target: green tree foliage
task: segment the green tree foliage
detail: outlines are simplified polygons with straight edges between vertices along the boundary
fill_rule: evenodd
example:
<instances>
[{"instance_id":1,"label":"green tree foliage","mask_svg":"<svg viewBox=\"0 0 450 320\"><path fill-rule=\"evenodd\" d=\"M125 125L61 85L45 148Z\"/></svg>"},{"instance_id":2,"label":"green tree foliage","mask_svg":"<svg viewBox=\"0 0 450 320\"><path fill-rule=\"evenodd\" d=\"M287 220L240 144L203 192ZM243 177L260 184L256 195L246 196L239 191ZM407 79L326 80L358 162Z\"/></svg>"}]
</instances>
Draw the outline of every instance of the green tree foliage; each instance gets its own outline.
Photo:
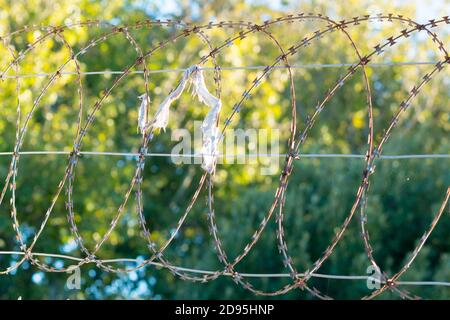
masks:
<instances>
[{"instance_id":1,"label":"green tree foliage","mask_svg":"<svg viewBox=\"0 0 450 320\"><path fill-rule=\"evenodd\" d=\"M409 4L395 7L388 1L346 1L346 5L328 1L303 1L301 6L282 2L274 6L264 2L214 1L99 1L77 0L52 2L43 0L15 1L0 0L0 34L5 35L26 25L58 25L82 20L97 19L117 24L130 24L143 19L170 18L202 23L211 20L235 20L262 21L292 12L319 12L337 19L377 12L393 12L415 18L418 9ZM439 208L450 182L449 159L379 160L372 182L367 206L368 226L376 260L387 274L393 274L401 268ZM363 159L305 158L296 162L286 195L285 216L286 239L295 264L300 272L308 269L323 252L350 211L364 166ZM66 286L67 274L45 273L26 262L12 274L0 276L0 298L114 299L123 298L203 299L250 298L255 297L225 276L204 285L182 281L166 270L152 266L127 274L105 273L91 264L81 267L81 290L69 290ZM223 245L231 259L240 253L267 212L279 180L278 173L270 176L260 175L261 165L240 165L229 163L218 166L214 190L217 221ZM75 218L87 247L91 249L107 230L121 203L135 169L135 158L85 155L79 160L74 185ZM450 145L449 72L448 67L424 88L400 122L383 151L387 154L448 153ZM365 153L368 132L366 97L362 71L358 71L339 91L326 106L301 149L302 153ZM154 241L160 245L167 240L193 194L203 170L197 165L174 165L169 158L156 157L147 159L143 181L144 211ZM83 150L137 152L141 137L136 131L139 101L136 97L146 91L142 74L131 74L118 84L102 107L83 144ZM63 75L54 82L45 93L29 125L22 150L70 150L75 136L79 104L76 75ZM67 157L58 155L22 156L18 168L16 199L17 214L27 242L31 241L44 216L67 164ZM281 129L281 151L285 153L291 118L289 80L286 70L276 69L244 105L242 111L233 123L233 128ZM175 265L206 270L223 268L217 258L208 228L206 199L207 191L203 190L179 234L166 252L166 257ZM378 142L384 129L408 92L432 66L394 66L367 69L373 96L375 137ZM411 268L401 279L450 281L450 224L448 209ZM296 68L294 74L298 130L303 130L308 114L347 68ZM149 253L137 219L135 197L131 198L118 225L98 254L100 258L145 258ZM332 255L320 269L320 273L365 275L369 264L360 235L357 215ZM223 50L216 60L222 67L270 65L281 52L268 36L258 32ZM129 39L119 34L90 49L79 60L82 71L123 70L137 59L137 54ZM336 30L289 58L291 64L329 64L356 61L356 55L345 35ZM155 52L146 62L150 70L184 68L196 63L209 49L198 35L191 35ZM84 256L75 245L66 217L65 198L62 194L34 251ZM237 267L239 272L260 273L287 273L276 246L276 226L274 217L254 249ZM150 147L150 152L169 152L176 143L169 138L175 128L185 128L193 132L193 120L201 120L208 110L187 93L174 105L168 130L156 136ZM20 64L20 74L52 73L70 57L70 51L58 37L52 36L38 45ZM434 61L443 57L434 42L425 37L415 36L400 42L372 62ZM16 79L9 78L0 83L0 152L13 150L16 128ZM261 70L222 71L221 96L224 104L221 122ZM394 22L390 24L363 24L348 31L362 53L368 53L383 39L404 29L404 25ZM369 293L365 281L312 279L310 283L326 294L341 299L358 298ZM315 30L326 27L324 22L310 21L269 28L285 50ZM83 121L103 91L111 86L118 74L83 76ZM180 73L151 73L149 83L152 102L150 114L177 83ZM172 27L147 27L129 32L145 52L180 30ZM20 250L11 225L9 192L0 207L0 250ZM47 82L49 77L25 77L20 80L22 120ZM10 49L0 47L1 70L11 61L11 51L18 53L43 34L45 30L26 32L11 38ZM101 27L67 29L62 33L75 52L106 31ZM430 298L450 298L450 291L444 287L407 287L415 294ZM289 278L250 279L260 290L273 291L288 283ZM212 29L204 33L217 45L240 30ZM0 178L5 179L11 158L3 155L0 159ZM0 267L4 269L18 260L18 256L0 255ZM297 290L278 298L312 298L303 291ZM41 258L57 268L71 263L63 259ZM444 0L437 8L438 16L448 14L450 3ZM446 44L450 38L448 27L436 31ZM213 92L213 72L206 72L208 87ZM75 72L75 65L71 62L64 71ZM381 298L399 298L387 291Z\"/></svg>"}]
</instances>

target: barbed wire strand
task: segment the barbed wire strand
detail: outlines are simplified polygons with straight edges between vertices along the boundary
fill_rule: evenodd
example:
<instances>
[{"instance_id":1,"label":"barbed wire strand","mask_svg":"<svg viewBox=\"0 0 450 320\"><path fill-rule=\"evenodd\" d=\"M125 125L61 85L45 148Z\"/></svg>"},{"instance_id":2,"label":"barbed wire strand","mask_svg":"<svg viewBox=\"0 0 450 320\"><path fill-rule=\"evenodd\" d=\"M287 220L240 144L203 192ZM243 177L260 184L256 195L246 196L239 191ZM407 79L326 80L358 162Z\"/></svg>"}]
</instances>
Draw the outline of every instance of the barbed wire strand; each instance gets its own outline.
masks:
<instances>
[{"instance_id":1,"label":"barbed wire strand","mask_svg":"<svg viewBox=\"0 0 450 320\"><path fill-rule=\"evenodd\" d=\"M68 269L58 269L34 258L33 248L44 229L57 199L67 181L68 208L68 218L73 235L86 258L79 261L78 266L94 262L103 270L113 272L127 272L145 267L156 259L167 269L183 280L207 282L228 273L238 285L258 295L275 296L297 288L304 289L319 299L332 299L306 283L330 256L346 230L357 209L361 208L361 228L367 256L372 265L379 269L373 257L367 230L364 226L366 222L365 207L368 197L369 177L375 172L375 159L393 159L381 154L382 147L397 124L401 114L408 108L412 100L428 82L450 62L450 58L441 40L430 29L450 22L448 16L421 24L401 15L387 14L367 15L337 22L323 15L298 13L267 21L260 25L249 22L213 22L200 26L186 24L178 21L157 21L147 20L124 26L115 26L97 21L91 21L56 27L35 26L21 28L1 38L6 42L12 37L31 30L44 30L48 31L17 54L11 51L13 59L0 75L0 79L27 77L19 74L19 62L38 45L51 36L59 38L71 53L71 57L52 74L40 74L51 78L44 87L20 127L20 97L18 93L18 119L16 133L16 140L9 171L1 197L0 203L9 184L12 191L11 201L13 225L23 256L21 260L0 273L6 274L18 268L26 259L42 270L50 272L63 272ZM214 65L216 90L220 98L220 69L215 59L221 50L254 33L260 33L268 37L281 52L272 65L260 66L236 67L263 69L262 75L258 75L242 96L225 122L222 133L231 123L233 118L240 110L244 101L250 98L252 90L256 89L274 69L285 68L289 71L290 81L292 115L289 154L285 155L285 165L280 177L280 183L271 206L244 250L230 263L222 246L215 221L212 188L214 175L203 174L184 214L179 218L175 231L159 250L150 238L143 213L141 185L148 143L153 139L153 130L144 134L134 175L122 202L107 231L92 251L85 247L74 218L72 196L74 172L79 156L83 154L81 144L95 118L95 114L115 87L131 73L144 73L146 92L148 96L148 75L153 71L147 69L146 59L156 51L182 38L193 35L199 36L209 48L209 53L200 59L200 66L210 59ZM299 146L304 143L317 117L331 98L358 69L362 70L366 88L369 124L368 150L366 155L339 155L345 157L364 157L367 166L363 173L363 178L351 210L327 248L310 269L303 273L297 273L284 241L283 210L288 179L293 169L293 160L299 160L304 157L299 151ZM64 69L71 61L75 63L78 82L79 104L80 108L78 126L73 148L69 155L69 163L43 220L31 243L28 247L24 243L16 213L15 204L16 177L18 173L17 163L21 154L21 148L28 124L42 97L54 80L64 74ZM430 37L443 55L443 60L436 62L416 62L394 63L399 65L422 64L434 64L433 70L425 75L418 85L413 87L384 132L377 147L373 146L373 119L370 87L365 69L375 65L382 66L390 63L370 64L371 56L380 54L388 47L392 47L401 39L422 31ZM163 253L170 244L182 226L209 176L207 201L210 230L219 260L226 268L201 277L193 277L183 272L164 258ZM82 108L81 72L77 57L114 34L123 34L135 49L138 55L135 62L122 71L93 71L88 74L117 72L118 76L109 89L105 90L89 113L85 125L81 124ZM251 250L259 239L277 206L279 210L276 217L278 223L277 236L284 263L291 271L293 283L273 292L266 292L256 289L245 279L245 274L236 271L235 267ZM139 221L153 256L131 269L114 268L104 260L99 259L94 255L108 239L121 217L130 195L135 186ZM327 92L322 102L317 105L313 114L306 119L306 128L296 136L295 93L291 69L315 67L345 67L349 67L346 75L338 79L334 87ZM308 65L290 65L287 58L329 32L340 31L345 35L358 58L359 62L352 64ZM387 38L385 42L376 45L370 54L361 56L355 43L346 31L348 27L371 21L407 24L411 28L402 30L398 35ZM272 25L296 22L306 22L316 19L327 24L326 29L318 30L311 36L305 38L285 51L274 36L267 29ZM450 187L441 207L408 261L391 279L386 275L383 287L365 298L373 298L387 289L399 294L402 298L416 298L407 292L396 288L402 282L397 280L409 267L436 226L448 203ZM153 26L170 26L181 27L182 31L170 37L144 54L141 48L127 30L144 28ZM111 29L90 43L75 54L63 34L64 30L79 27L103 27ZM203 31L213 28L239 28L243 30L217 47L213 47ZM417 158L431 157L445 158L449 155L399 155L400 159L413 156ZM143 71L132 71L133 67L143 65ZM14 67L16 76L12 76L7 73ZM152 70L158 72L172 72L168 70ZM92 155L100 155L100 152L91 151ZM102 155L120 155L106 152ZM174 73L185 69L173 69ZM63 154L68 154L63 151L54 151ZM278 66L283 62L286 66ZM337 155L324 155L329 157Z\"/></svg>"}]
</instances>

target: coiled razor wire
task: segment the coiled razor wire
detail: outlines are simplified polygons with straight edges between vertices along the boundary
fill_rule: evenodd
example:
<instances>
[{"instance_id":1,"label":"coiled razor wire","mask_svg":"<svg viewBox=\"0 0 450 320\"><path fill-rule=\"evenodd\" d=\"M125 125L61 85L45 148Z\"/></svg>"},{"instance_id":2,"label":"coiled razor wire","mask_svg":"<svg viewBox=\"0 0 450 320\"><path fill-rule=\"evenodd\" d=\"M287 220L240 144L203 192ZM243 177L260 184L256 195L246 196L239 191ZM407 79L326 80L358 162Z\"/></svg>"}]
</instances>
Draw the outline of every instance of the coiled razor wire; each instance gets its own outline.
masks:
<instances>
[{"instance_id":1,"label":"coiled razor wire","mask_svg":"<svg viewBox=\"0 0 450 320\"><path fill-rule=\"evenodd\" d=\"M450 24L448 16L421 24L401 15L387 14L367 15L339 21L335 21L325 15L300 13L285 16L259 24L240 21L211 22L203 25L196 25L170 20L147 20L128 25L118 26L98 21L89 21L59 26L27 26L0 37L12 58L0 74L0 80L16 78L17 110L16 134L13 152L2 153L12 156L4 186L0 195L1 205L9 187L11 191L10 199L12 224L21 252L0 252L0 254L20 254L22 258L4 270L0 270L0 274L8 274L27 261L46 272L66 272L86 264L93 263L103 270L109 272L130 272L151 265L162 266L181 279L196 282L208 282L223 276L229 276L239 285L257 295L270 296L281 295L295 289L306 290L319 299L332 299L307 283L313 277L321 277L341 279L359 279L367 276L344 276L322 275L317 272L331 255L347 229L350 222L359 209L361 234L368 260L378 273L383 275L380 288L363 298L371 299L389 290L406 299L418 298L398 286L418 283L398 280L412 264L435 228L447 207L450 196L450 186L446 190L442 204L408 260L396 274L389 275L382 271L374 258L368 230L366 209L369 198L370 177L374 174L377 160L384 157L382 150L400 119L424 86L437 74L450 64L450 58L444 44L432 30L439 26ZM146 99L150 105L149 83L150 75L159 70L149 70L147 64L154 53L183 38L196 36L206 45L208 52L196 64L201 70L206 62L211 61L213 65L216 97L221 98L221 68L216 59L223 49L232 46L256 33L263 35L279 50L279 54L272 64L263 67L262 71L242 94L223 124L221 131L222 136L242 109L244 103L275 68L284 68L288 71L290 88L291 110L290 136L287 145L288 153L284 155L284 164L271 205L242 252L233 259L229 258L222 244L220 233L216 223L214 201L214 173L204 172L197 183L195 191L169 238L159 248L153 240L143 210L144 205L142 189L143 173L148 147L156 133L151 127L143 133L134 174L123 197L122 202L105 233L92 249L86 247L75 220L73 197L75 172L79 156L87 152L82 150L83 140L86 136L105 100L129 74L140 73L144 75ZM293 163L305 157L300 151L318 117L335 94L358 70L362 70L367 102L368 134L365 166L353 205L327 248L308 270L299 273L289 252L284 233L284 207L289 178L293 173ZM77 76L79 107L76 132L66 168L42 221L30 244L27 244L21 231L16 208L16 181L20 156L27 153L21 150L28 125L47 90L57 78L69 73ZM422 76L421 81L410 90L406 99L402 101L376 146L374 140L372 93L366 70L374 56L381 55L386 48L394 46L401 38L407 38L416 33L422 33L431 38L442 56L431 71ZM307 118L305 128L297 132L295 85L289 58L325 35L337 31L342 32L355 54L357 62L349 65L346 74L339 78ZM163 255L182 227L203 189L207 189L208 224L218 258L224 268L214 271L206 271L183 268L174 265ZM124 36L136 51L137 57L135 61L117 74L111 86L105 90L90 109L83 124L83 93L82 74L78 58L92 48L114 36ZM280 254L289 274L259 276L289 276L293 282L273 292L265 292L256 288L250 281L256 275L238 272L235 267L249 254L260 238L275 212L276 234ZM21 119L20 78L33 75L20 75L20 62L40 44L51 37L58 38L70 52L70 57L54 73L35 75L50 77L34 102L30 111ZM151 256L143 261L131 259L118 259L102 260L97 257L98 252L111 235L121 218L133 190L136 198L136 212ZM60 255L40 253L32 251L46 226L56 202L65 187L67 195L67 216L71 232L85 257L81 259ZM375 22L404 24L406 28L375 46L372 52L363 56L347 30L358 24ZM296 22L307 23L312 21L322 22L325 26L286 49L268 29L273 26ZM154 27L175 27L177 32L145 53L129 31L133 30L150 30ZM78 28L100 28L106 32L91 41L76 53L63 35L66 30ZM43 31L43 35L27 45L27 49L17 52L9 43L14 37L29 31ZM215 48L205 31L225 28L236 30L234 35ZM57 256L75 261L74 265L56 268L39 260L43 256ZM116 262L135 262L136 266L129 268L115 267ZM73 62L76 72L64 72L65 68ZM16 75L8 75L11 69Z\"/></svg>"}]
</instances>

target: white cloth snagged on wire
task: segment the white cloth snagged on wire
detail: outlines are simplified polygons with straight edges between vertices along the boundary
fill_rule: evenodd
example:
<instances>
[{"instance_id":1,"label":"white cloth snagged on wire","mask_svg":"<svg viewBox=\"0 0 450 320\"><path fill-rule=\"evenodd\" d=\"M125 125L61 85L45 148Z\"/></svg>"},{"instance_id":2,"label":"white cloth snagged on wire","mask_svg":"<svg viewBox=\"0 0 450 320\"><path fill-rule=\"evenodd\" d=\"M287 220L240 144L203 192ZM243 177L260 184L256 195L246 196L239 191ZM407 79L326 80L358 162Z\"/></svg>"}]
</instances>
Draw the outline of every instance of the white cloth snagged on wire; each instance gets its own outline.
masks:
<instances>
[{"instance_id":1,"label":"white cloth snagged on wire","mask_svg":"<svg viewBox=\"0 0 450 320\"><path fill-rule=\"evenodd\" d=\"M139 110L138 126L142 134L150 127L163 129L165 132L169 119L169 108L172 102L178 99L184 90L188 81L193 84L192 94L198 97L199 101L207 105L211 108L202 123L202 168L210 174L214 171L216 160L218 153L218 143L220 139L220 131L217 125L217 121L221 106L221 101L210 93L206 86L202 70L198 66L194 65L189 68L185 71L181 80L177 87L163 101L159 106L154 118L150 123L147 120L147 102L148 104L147 93L138 97L142 100Z\"/></svg>"},{"instance_id":2,"label":"white cloth snagged on wire","mask_svg":"<svg viewBox=\"0 0 450 320\"><path fill-rule=\"evenodd\" d=\"M202 129L202 168L209 173L213 172L215 166L215 162L218 154L218 145L220 138L220 131L217 125L217 121L221 107L221 101L210 93L207 89L202 71L197 68L192 74L191 78L193 85L193 94L199 98L199 101L207 105L211 108L203 121L201 129Z\"/></svg>"},{"instance_id":3,"label":"white cloth snagged on wire","mask_svg":"<svg viewBox=\"0 0 450 320\"><path fill-rule=\"evenodd\" d=\"M182 78L179 84L163 101L159 106L159 107L152 122L148 125L154 128L164 129L162 130L165 131L169 120L169 108L172 102L178 99L181 95L185 88L186 84L189 79L190 75L194 69L193 67L187 69L184 73Z\"/></svg>"},{"instance_id":4,"label":"white cloth snagged on wire","mask_svg":"<svg viewBox=\"0 0 450 320\"><path fill-rule=\"evenodd\" d=\"M145 94L138 96L138 98L142 101L139 108L138 121L138 128L141 133L144 134L146 128L147 122L147 118L148 100L146 92Z\"/></svg>"}]
</instances>

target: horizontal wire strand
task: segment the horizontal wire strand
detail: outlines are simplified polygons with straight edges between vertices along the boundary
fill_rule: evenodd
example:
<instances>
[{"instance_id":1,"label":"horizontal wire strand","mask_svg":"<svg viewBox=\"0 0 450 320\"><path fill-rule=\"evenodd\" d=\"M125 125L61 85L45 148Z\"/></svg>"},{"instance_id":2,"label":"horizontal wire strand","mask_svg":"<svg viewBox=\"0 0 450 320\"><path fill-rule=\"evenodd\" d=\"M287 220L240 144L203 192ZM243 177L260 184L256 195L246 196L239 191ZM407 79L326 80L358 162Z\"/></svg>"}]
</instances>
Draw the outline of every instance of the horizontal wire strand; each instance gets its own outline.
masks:
<instances>
[{"instance_id":1,"label":"horizontal wire strand","mask_svg":"<svg viewBox=\"0 0 450 320\"><path fill-rule=\"evenodd\" d=\"M450 158L450 154L401 154L397 155L382 155L378 157L381 159L389 159L393 160L406 159L439 158ZM308 153L299 155L300 158L358 158L363 159L367 156L360 154L332 154ZM141 155L140 153L126 152L111 152L89 151L80 151L79 155L98 156L114 156L133 157L137 157ZM280 158L288 156L288 154L228 154L230 155L218 154L219 158L235 158L253 157L251 158L260 157L280 157ZM160 157L193 158L198 158L202 157L202 153L194 154L181 154L159 153L146 153L145 157ZM43 150L41 151L21 151L16 154L23 155L70 155L72 151L61 151ZM0 156L10 156L14 155L14 152L9 151L7 152L0 152Z\"/></svg>"},{"instance_id":2,"label":"horizontal wire strand","mask_svg":"<svg viewBox=\"0 0 450 320\"><path fill-rule=\"evenodd\" d=\"M366 66L367 68L374 67L401 66L435 65L438 62L432 61L419 61L415 62L391 62L373 63ZM293 65L289 67L292 69L302 69L325 68L331 68L350 67L356 64L346 63L338 63L336 64L311 64ZM52 76L54 73L36 73L34 74L10 75L4 75L5 79L29 78L36 77L45 77ZM81 75L119 75L124 74L124 71L101 70L103 71L88 71L79 73ZM225 71L248 70L263 70L268 66L239 66L237 67L222 67L219 69ZM160 73L185 72L188 68L179 68L175 69L168 69L148 70L147 72L150 74ZM199 70L210 71L214 71L214 67L200 67ZM78 75L77 72L61 72L60 75ZM144 72L140 70L130 71L131 74L143 74ZM287 66L274 66L273 69L287 69Z\"/></svg>"},{"instance_id":3,"label":"horizontal wire strand","mask_svg":"<svg viewBox=\"0 0 450 320\"><path fill-rule=\"evenodd\" d=\"M340 280L367 280L370 276L360 275L336 275L328 274L314 273L310 276L317 278ZM450 286L450 282L438 281L399 281L395 283L401 285L420 286ZM262 278L288 278L293 276L287 273L270 273L266 274L260 273L240 273L243 277ZM49 257L54 258L58 258L80 262L85 260L84 259L66 255L35 252L33 256ZM215 272L208 270L189 268L174 266L173 268L180 271L190 272L200 274L214 274ZM142 260L129 258L122 258L120 259L111 259L99 260L104 263L109 263L111 262L116 263L127 262L138 263ZM24 253L20 251L0 251L0 255L24 255ZM163 264L155 262L150 262L147 264L159 267L164 267ZM234 274L228 273L223 273L224 276L231 276ZM298 274L298 276L302 276L305 274ZM377 281L374 277L373 281Z\"/></svg>"}]
</instances>

